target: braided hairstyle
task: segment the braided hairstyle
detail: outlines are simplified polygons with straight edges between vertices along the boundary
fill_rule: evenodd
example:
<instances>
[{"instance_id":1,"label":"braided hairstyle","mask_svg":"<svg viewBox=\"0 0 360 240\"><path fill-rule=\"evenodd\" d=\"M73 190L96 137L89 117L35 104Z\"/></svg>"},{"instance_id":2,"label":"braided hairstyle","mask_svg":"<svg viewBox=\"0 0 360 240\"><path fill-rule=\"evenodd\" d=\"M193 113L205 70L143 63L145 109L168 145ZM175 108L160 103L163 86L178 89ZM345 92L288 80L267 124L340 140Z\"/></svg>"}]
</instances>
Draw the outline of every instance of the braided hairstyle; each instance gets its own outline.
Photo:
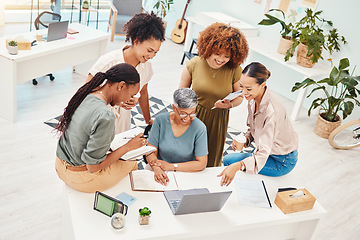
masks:
<instances>
[{"instance_id":1,"label":"braided hairstyle","mask_svg":"<svg viewBox=\"0 0 360 240\"><path fill-rule=\"evenodd\" d=\"M135 15L124 25L123 29L126 33L126 42L130 42L130 38L133 46L135 40L137 40L141 43L146 40L148 40L152 38L156 40L160 40L162 43L165 39L165 31L164 24L162 18L158 17L155 13L151 12L152 13L139 13Z\"/></svg>"},{"instance_id":2,"label":"braided hairstyle","mask_svg":"<svg viewBox=\"0 0 360 240\"><path fill-rule=\"evenodd\" d=\"M245 61L248 55L248 50L249 52L247 41L243 33L238 29L229 25L221 23L213 23L200 33L197 41L197 45L199 56L205 59L209 58L212 54L220 50L220 49L224 49L230 53L230 59L227 64L229 68L234 68L238 66Z\"/></svg>"},{"instance_id":3,"label":"braided hairstyle","mask_svg":"<svg viewBox=\"0 0 360 240\"><path fill-rule=\"evenodd\" d=\"M104 86L110 81L110 84L123 81L127 84L131 85L136 84L140 82L140 78L138 73L136 69L131 65L126 63L122 63L114 66L104 73L98 72L91 80L80 87L73 97L72 97L64 111L64 112L60 119L58 124L55 129L59 132L64 133L70 123L72 117L75 111L89 93L93 92L98 90Z\"/></svg>"}]
</instances>

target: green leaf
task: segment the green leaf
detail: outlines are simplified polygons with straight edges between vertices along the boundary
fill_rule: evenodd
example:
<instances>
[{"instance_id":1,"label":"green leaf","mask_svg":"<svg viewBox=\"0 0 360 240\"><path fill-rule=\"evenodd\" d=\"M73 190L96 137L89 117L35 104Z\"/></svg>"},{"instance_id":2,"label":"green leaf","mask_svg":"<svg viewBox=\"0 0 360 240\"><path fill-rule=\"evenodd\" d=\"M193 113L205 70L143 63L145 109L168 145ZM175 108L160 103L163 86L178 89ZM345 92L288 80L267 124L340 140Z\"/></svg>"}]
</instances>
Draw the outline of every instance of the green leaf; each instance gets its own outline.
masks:
<instances>
[{"instance_id":1,"label":"green leaf","mask_svg":"<svg viewBox=\"0 0 360 240\"><path fill-rule=\"evenodd\" d=\"M311 105L308 111L308 116L310 116L311 112L312 109L316 109L318 107L323 103L324 103L325 99L318 98L314 100Z\"/></svg>"},{"instance_id":2,"label":"green leaf","mask_svg":"<svg viewBox=\"0 0 360 240\"><path fill-rule=\"evenodd\" d=\"M341 58L339 65L339 69L340 71L345 69L350 66L350 64L348 58L343 58L342 60Z\"/></svg>"},{"instance_id":3,"label":"green leaf","mask_svg":"<svg viewBox=\"0 0 360 240\"><path fill-rule=\"evenodd\" d=\"M330 79L328 79L332 82L335 82L338 74L339 74L339 70L335 67L334 66L330 74Z\"/></svg>"},{"instance_id":4,"label":"green leaf","mask_svg":"<svg viewBox=\"0 0 360 240\"><path fill-rule=\"evenodd\" d=\"M325 91L325 87L324 86L320 86L315 88L310 92L311 93L307 95L307 98L311 96L313 92L317 91L317 90L321 89Z\"/></svg>"},{"instance_id":5,"label":"green leaf","mask_svg":"<svg viewBox=\"0 0 360 240\"><path fill-rule=\"evenodd\" d=\"M325 78L323 79L318 81L317 83L328 83L330 80L330 78Z\"/></svg>"},{"instance_id":6,"label":"green leaf","mask_svg":"<svg viewBox=\"0 0 360 240\"><path fill-rule=\"evenodd\" d=\"M293 92L299 89L304 87L304 88L310 85L316 84L316 83L313 79L307 78L301 82L296 82L291 91Z\"/></svg>"},{"instance_id":7,"label":"green leaf","mask_svg":"<svg viewBox=\"0 0 360 240\"><path fill-rule=\"evenodd\" d=\"M351 114L354 108L354 104L350 101L348 101L344 103L342 111L343 111L343 119L344 119Z\"/></svg>"},{"instance_id":8,"label":"green leaf","mask_svg":"<svg viewBox=\"0 0 360 240\"><path fill-rule=\"evenodd\" d=\"M263 19L262 21L257 24L260 25L268 25L266 26L270 25L273 25L277 23L276 21L271 20L267 19Z\"/></svg>"},{"instance_id":9,"label":"green leaf","mask_svg":"<svg viewBox=\"0 0 360 240\"><path fill-rule=\"evenodd\" d=\"M284 19L285 19L285 14L282 10L278 9L270 9L269 12L276 11L281 13Z\"/></svg>"}]
</instances>

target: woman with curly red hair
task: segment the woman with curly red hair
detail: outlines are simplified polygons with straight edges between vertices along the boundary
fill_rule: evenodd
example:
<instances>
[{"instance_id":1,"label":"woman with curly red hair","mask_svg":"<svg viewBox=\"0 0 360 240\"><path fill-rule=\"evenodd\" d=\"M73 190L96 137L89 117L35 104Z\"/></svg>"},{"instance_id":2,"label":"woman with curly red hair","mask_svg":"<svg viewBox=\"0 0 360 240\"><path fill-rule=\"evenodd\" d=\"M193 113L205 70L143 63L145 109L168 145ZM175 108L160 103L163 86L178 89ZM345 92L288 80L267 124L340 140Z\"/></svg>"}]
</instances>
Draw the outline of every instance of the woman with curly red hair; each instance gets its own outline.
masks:
<instances>
[{"instance_id":1,"label":"woman with curly red hair","mask_svg":"<svg viewBox=\"0 0 360 240\"><path fill-rule=\"evenodd\" d=\"M125 24L123 28L126 33L126 42L131 41L131 45L128 45L123 48L108 53L99 58L95 65L90 69L87 81L90 81L97 72L105 72L113 66L120 63L128 63L135 67L140 76L140 96L138 95L128 101L120 103L120 105L113 108L112 109L116 116L115 132L118 133L131 129L131 116L130 109L135 106L137 102L137 98L146 123L151 125L153 121L150 114L149 105L149 100L147 86L153 74L152 66L149 60L155 57L160 48L161 44L165 39L164 35L165 31L163 20L152 12L150 13L139 13L134 16Z\"/></svg>"},{"instance_id":2,"label":"woman with curly red hair","mask_svg":"<svg viewBox=\"0 0 360 240\"><path fill-rule=\"evenodd\" d=\"M182 73L179 88L187 87L191 86L198 96L199 104L197 108L197 115L199 119L203 121L207 128L208 144L208 149L209 153L207 166L209 167L221 165L229 118L229 109L240 105L243 100L243 96L240 96L231 101L223 100L229 93L239 91L240 87L239 82L242 71L240 64L244 62L248 54L248 45L244 35L238 29L222 23L214 23L201 32L197 42L199 57L195 57L186 63L186 66Z\"/></svg>"}]
</instances>

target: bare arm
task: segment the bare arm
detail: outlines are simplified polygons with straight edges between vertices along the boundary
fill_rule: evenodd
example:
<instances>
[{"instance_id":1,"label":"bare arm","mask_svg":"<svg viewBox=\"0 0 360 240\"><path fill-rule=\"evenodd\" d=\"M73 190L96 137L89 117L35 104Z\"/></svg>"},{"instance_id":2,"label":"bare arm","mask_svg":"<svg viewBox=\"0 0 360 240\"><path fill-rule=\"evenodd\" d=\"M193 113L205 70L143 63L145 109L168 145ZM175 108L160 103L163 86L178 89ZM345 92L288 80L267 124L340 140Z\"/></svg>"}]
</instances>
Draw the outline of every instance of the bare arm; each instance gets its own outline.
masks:
<instances>
[{"instance_id":1,"label":"bare arm","mask_svg":"<svg viewBox=\"0 0 360 240\"><path fill-rule=\"evenodd\" d=\"M196 172L204 170L206 168L208 157L206 154L205 156L195 157L195 160L181 163L177 163L178 165L179 166L175 169L178 171L189 172ZM165 161L159 160L157 161L161 164L160 167L165 171L173 171L175 170L174 165L173 163L169 163Z\"/></svg>"},{"instance_id":2,"label":"bare arm","mask_svg":"<svg viewBox=\"0 0 360 240\"><path fill-rule=\"evenodd\" d=\"M187 68L185 67L182 72L181 77L180 83L179 85L179 89L182 88L190 88L190 87L192 83L192 77L189 72Z\"/></svg>"},{"instance_id":3,"label":"bare arm","mask_svg":"<svg viewBox=\"0 0 360 240\"><path fill-rule=\"evenodd\" d=\"M229 109L237 106L241 104L243 100L243 96L241 93L241 95L231 101L231 102L227 100L223 101L221 99L217 101L214 105L217 108L225 108ZM233 84L233 92L235 92L241 90L240 87L239 82L237 82Z\"/></svg>"},{"instance_id":4,"label":"bare arm","mask_svg":"<svg viewBox=\"0 0 360 240\"><path fill-rule=\"evenodd\" d=\"M150 113L149 105L149 101L148 90L147 88L148 84L145 84L141 90L140 93L141 95L139 99L139 105L143 114L145 121L148 124L152 124L153 121L152 121Z\"/></svg>"},{"instance_id":5,"label":"bare arm","mask_svg":"<svg viewBox=\"0 0 360 240\"><path fill-rule=\"evenodd\" d=\"M160 165L159 161L161 161L157 159L157 156L158 150L155 151L147 155L146 158L149 164L153 170L154 172L154 177L155 181L165 186L169 180L167 175L163 169L159 167L161 166ZM151 146L154 146L150 144L148 144Z\"/></svg>"},{"instance_id":6,"label":"bare arm","mask_svg":"<svg viewBox=\"0 0 360 240\"><path fill-rule=\"evenodd\" d=\"M91 165L87 164L87 168L90 173L93 173L106 168L118 160L126 153L131 150L133 150L145 145L148 141L146 139L142 138L142 134L139 134L124 145L120 147L114 151L108 154L105 159L100 163L95 165Z\"/></svg>"}]
</instances>

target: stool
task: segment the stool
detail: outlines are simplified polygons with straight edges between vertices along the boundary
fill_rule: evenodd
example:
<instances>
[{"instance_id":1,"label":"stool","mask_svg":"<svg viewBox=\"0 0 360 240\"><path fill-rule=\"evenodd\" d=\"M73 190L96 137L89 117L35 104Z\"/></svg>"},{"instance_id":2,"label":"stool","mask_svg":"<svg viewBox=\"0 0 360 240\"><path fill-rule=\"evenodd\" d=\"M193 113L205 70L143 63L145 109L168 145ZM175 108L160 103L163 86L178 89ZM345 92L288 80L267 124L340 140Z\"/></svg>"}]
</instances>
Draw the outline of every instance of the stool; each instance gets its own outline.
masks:
<instances>
[{"instance_id":1,"label":"stool","mask_svg":"<svg viewBox=\"0 0 360 240\"><path fill-rule=\"evenodd\" d=\"M198 54L196 53L192 53L192 51L194 44L198 43L197 42L197 39L195 38L193 38L190 48L188 52L184 51L184 52L181 63L182 66L186 56L189 60L196 56L198 56Z\"/></svg>"}]
</instances>

